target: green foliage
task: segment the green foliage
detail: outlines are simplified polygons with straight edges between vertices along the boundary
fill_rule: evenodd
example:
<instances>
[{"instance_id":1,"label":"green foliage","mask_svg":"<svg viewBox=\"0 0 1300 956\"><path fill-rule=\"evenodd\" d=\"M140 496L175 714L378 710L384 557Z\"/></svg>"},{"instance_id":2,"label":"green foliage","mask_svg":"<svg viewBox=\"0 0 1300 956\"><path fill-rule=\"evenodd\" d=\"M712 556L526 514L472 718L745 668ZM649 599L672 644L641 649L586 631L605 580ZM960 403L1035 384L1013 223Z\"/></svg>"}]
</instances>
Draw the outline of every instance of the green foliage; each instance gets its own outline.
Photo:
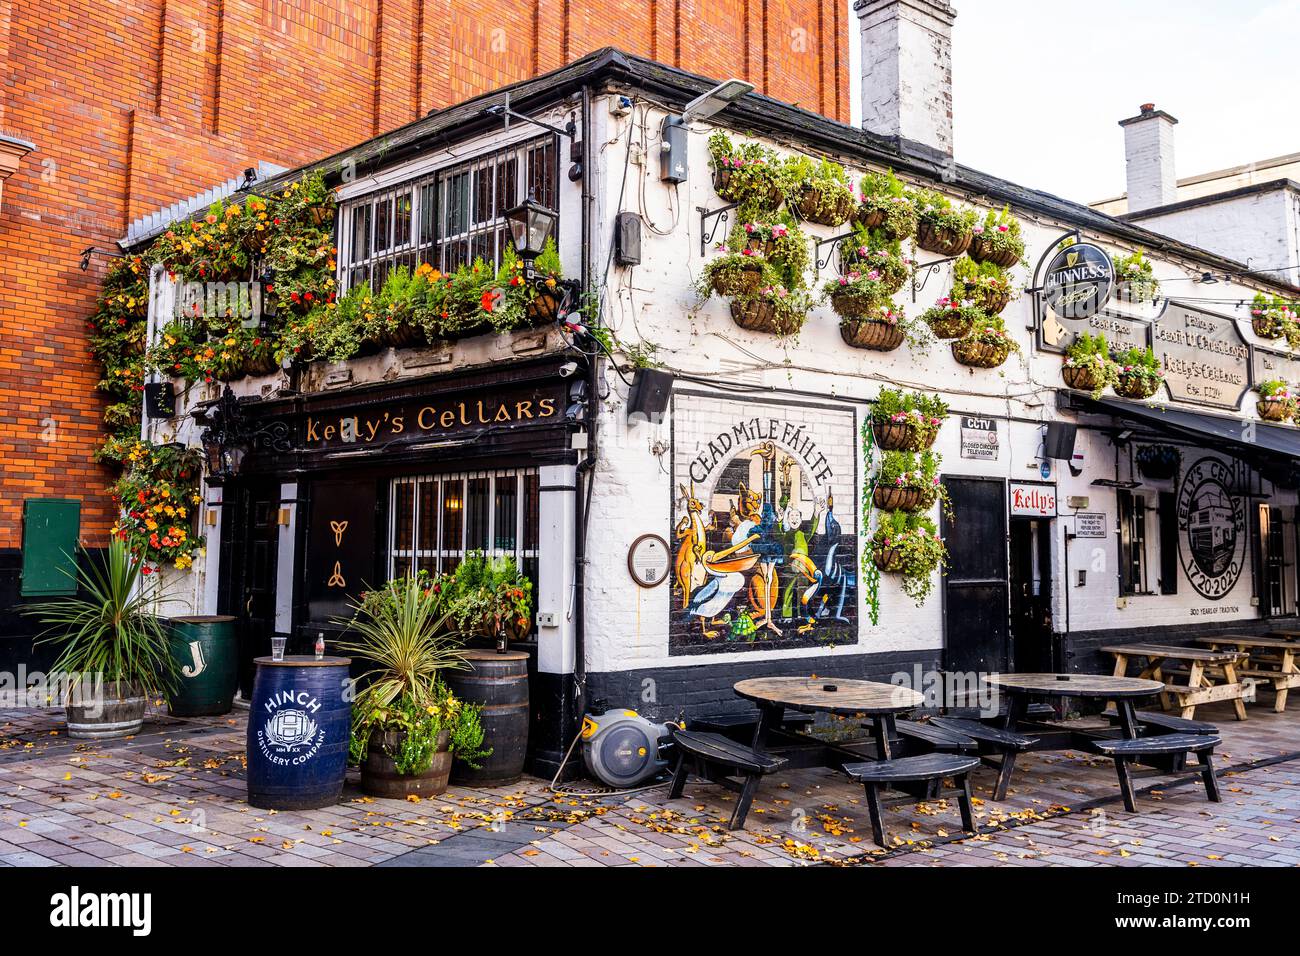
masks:
<instances>
[{"instance_id":1,"label":"green foliage","mask_svg":"<svg viewBox=\"0 0 1300 956\"><path fill-rule=\"evenodd\" d=\"M1155 299L1159 292L1160 284L1154 276L1152 263L1145 257L1143 250L1140 249L1130 255L1122 256L1112 256L1114 270L1118 282L1126 284L1129 297L1135 302L1149 302Z\"/></svg>"},{"instance_id":2,"label":"green foliage","mask_svg":"<svg viewBox=\"0 0 1300 956\"><path fill-rule=\"evenodd\" d=\"M859 222L876 223L870 227L879 230L886 238L895 240L904 239L916 233L917 211L913 195L890 169L884 172L866 174L861 183L861 201L858 213Z\"/></svg>"},{"instance_id":3,"label":"green foliage","mask_svg":"<svg viewBox=\"0 0 1300 956\"><path fill-rule=\"evenodd\" d=\"M451 575L444 578L447 602L452 620L461 633L494 636L504 629L525 634L532 625L532 583L510 557L487 557L481 552L470 552Z\"/></svg>"},{"instance_id":4,"label":"green foliage","mask_svg":"<svg viewBox=\"0 0 1300 956\"><path fill-rule=\"evenodd\" d=\"M921 189L914 192L913 196L917 211L918 223L926 223L938 231L959 234L972 232L978 220L978 213L972 208L956 205L946 196L938 191Z\"/></svg>"},{"instance_id":5,"label":"green foliage","mask_svg":"<svg viewBox=\"0 0 1300 956\"><path fill-rule=\"evenodd\" d=\"M893 421L912 420L918 423L937 428L948 414L949 406L936 394L928 394L889 388L882 388L873 407L873 416L878 419Z\"/></svg>"},{"instance_id":6,"label":"green foliage","mask_svg":"<svg viewBox=\"0 0 1300 956\"><path fill-rule=\"evenodd\" d=\"M974 227L976 239L989 251L1014 253L1017 259L1023 259L1025 249L1020 221L1009 212L1009 208L1005 206L1000 210L989 210L981 223Z\"/></svg>"},{"instance_id":7,"label":"green foliage","mask_svg":"<svg viewBox=\"0 0 1300 956\"><path fill-rule=\"evenodd\" d=\"M877 528L871 539L873 558L883 571L901 574L903 591L920 606L930 594L934 585L934 571L947 563L946 548L932 520L925 515L896 512L880 512Z\"/></svg>"},{"instance_id":8,"label":"green foliage","mask_svg":"<svg viewBox=\"0 0 1300 956\"><path fill-rule=\"evenodd\" d=\"M163 626L151 610L163 593L158 578L149 579L150 569L141 557L133 554L119 537L111 537L102 562L85 553L77 574L79 595L22 606L19 613L37 618L46 628L37 640L61 648L52 671L82 675L85 679L126 682L138 693L153 695L167 693L175 684L177 673Z\"/></svg>"},{"instance_id":9,"label":"green foliage","mask_svg":"<svg viewBox=\"0 0 1300 956\"><path fill-rule=\"evenodd\" d=\"M1009 352L1020 353L1020 346L1009 334L1001 317L982 314L975 318L971 332L966 336L964 340L979 342L1004 348Z\"/></svg>"}]
</instances>

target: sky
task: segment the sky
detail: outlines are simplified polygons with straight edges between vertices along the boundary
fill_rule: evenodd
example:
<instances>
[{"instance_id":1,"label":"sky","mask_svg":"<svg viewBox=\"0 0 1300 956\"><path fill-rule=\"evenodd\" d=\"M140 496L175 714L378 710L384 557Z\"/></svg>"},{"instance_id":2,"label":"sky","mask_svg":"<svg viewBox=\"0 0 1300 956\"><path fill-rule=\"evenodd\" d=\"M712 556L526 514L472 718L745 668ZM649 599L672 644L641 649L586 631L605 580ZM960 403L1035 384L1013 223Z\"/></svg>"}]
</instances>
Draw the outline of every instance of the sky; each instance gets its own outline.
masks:
<instances>
[{"instance_id":1,"label":"sky","mask_svg":"<svg viewBox=\"0 0 1300 956\"><path fill-rule=\"evenodd\" d=\"M1300 0L948 0L959 11L954 28L954 135L956 159L966 166L1084 203L1112 197L1125 190L1123 132L1117 121L1137 114L1140 104L1150 102L1176 117L1176 175L1183 177L1300 151Z\"/></svg>"}]
</instances>

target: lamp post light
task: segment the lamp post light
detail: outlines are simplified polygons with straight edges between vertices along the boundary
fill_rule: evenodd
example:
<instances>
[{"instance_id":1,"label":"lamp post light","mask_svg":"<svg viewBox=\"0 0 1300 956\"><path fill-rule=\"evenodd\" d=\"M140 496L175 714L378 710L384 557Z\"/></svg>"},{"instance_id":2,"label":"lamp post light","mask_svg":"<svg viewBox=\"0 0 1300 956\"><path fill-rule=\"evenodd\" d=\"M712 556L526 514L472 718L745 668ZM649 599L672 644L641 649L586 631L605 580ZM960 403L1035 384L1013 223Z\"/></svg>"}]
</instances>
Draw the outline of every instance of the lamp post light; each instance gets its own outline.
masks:
<instances>
[{"instance_id":1,"label":"lamp post light","mask_svg":"<svg viewBox=\"0 0 1300 956\"><path fill-rule=\"evenodd\" d=\"M559 213L536 201L534 193L530 190L528 197L521 203L506 211L504 217L510 229L513 245L524 266L525 278L531 280L535 278L534 260L543 252L547 239L553 239Z\"/></svg>"},{"instance_id":2,"label":"lamp post light","mask_svg":"<svg viewBox=\"0 0 1300 956\"><path fill-rule=\"evenodd\" d=\"M227 384L219 398L195 409L191 415L196 421L206 426L200 436L210 481L218 483L237 477L247 452L255 448L266 449L286 453L292 450L290 428L285 422L275 421L255 426L244 415L241 401Z\"/></svg>"}]
</instances>

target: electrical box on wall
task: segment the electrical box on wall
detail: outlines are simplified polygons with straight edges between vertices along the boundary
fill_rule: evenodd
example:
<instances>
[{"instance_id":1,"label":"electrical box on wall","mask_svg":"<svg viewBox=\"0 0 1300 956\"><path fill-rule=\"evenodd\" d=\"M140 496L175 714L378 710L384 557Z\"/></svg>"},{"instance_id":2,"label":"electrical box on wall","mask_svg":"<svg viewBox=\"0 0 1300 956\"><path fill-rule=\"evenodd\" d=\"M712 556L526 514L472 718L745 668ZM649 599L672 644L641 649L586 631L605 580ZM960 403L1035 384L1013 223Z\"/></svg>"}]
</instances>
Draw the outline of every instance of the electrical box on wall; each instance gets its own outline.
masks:
<instances>
[{"instance_id":1,"label":"electrical box on wall","mask_svg":"<svg viewBox=\"0 0 1300 956\"><path fill-rule=\"evenodd\" d=\"M21 596L71 595L77 593L77 550L80 527L80 501L75 499L38 498L24 500L23 515Z\"/></svg>"},{"instance_id":2,"label":"electrical box on wall","mask_svg":"<svg viewBox=\"0 0 1300 956\"><path fill-rule=\"evenodd\" d=\"M660 175L661 181L669 183L681 183L687 181L688 159L688 135L686 127L679 116L667 116L664 120L661 130L661 164Z\"/></svg>"},{"instance_id":3,"label":"electrical box on wall","mask_svg":"<svg viewBox=\"0 0 1300 956\"><path fill-rule=\"evenodd\" d=\"M624 211L617 216L615 224L615 263L620 266L635 265L641 263L641 220L638 214Z\"/></svg>"}]
</instances>

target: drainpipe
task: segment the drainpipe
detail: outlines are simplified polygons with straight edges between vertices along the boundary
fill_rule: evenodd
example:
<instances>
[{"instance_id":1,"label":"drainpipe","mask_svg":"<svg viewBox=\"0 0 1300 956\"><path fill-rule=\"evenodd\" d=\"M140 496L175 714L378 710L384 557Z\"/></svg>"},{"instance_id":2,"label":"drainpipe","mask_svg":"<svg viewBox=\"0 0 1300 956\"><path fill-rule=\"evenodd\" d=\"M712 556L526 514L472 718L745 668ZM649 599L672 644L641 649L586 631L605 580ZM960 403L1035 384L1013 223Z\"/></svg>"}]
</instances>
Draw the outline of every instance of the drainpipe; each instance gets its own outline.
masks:
<instances>
[{"instance_id":1,"label":"drainpipe","mask_svg":"<svg viewBox=\"0 0 1300 956\"><path fill-rule=\"evenodd\" d=\"M574 674L575 686L575 708L579 717L586 710L585 609L586 528L590 509L591 489L595 479L594 469L597 459L598 406L597 402L600 354L596 354L588 364L586 424L588 441L585 457L576 469L575 494L574 638L575 648ZM581 278L584 314L589 303L593 302L592 243L595 226L593 222L594 194L592 183L593 174L592 125L591 118L592 100L590 86L584 85L582 91L582 206L581 233ZM599 316L583 314L588 324L594 323ZM584 495L584 475L587 488Z\"/></svg>"}]
</instances>

